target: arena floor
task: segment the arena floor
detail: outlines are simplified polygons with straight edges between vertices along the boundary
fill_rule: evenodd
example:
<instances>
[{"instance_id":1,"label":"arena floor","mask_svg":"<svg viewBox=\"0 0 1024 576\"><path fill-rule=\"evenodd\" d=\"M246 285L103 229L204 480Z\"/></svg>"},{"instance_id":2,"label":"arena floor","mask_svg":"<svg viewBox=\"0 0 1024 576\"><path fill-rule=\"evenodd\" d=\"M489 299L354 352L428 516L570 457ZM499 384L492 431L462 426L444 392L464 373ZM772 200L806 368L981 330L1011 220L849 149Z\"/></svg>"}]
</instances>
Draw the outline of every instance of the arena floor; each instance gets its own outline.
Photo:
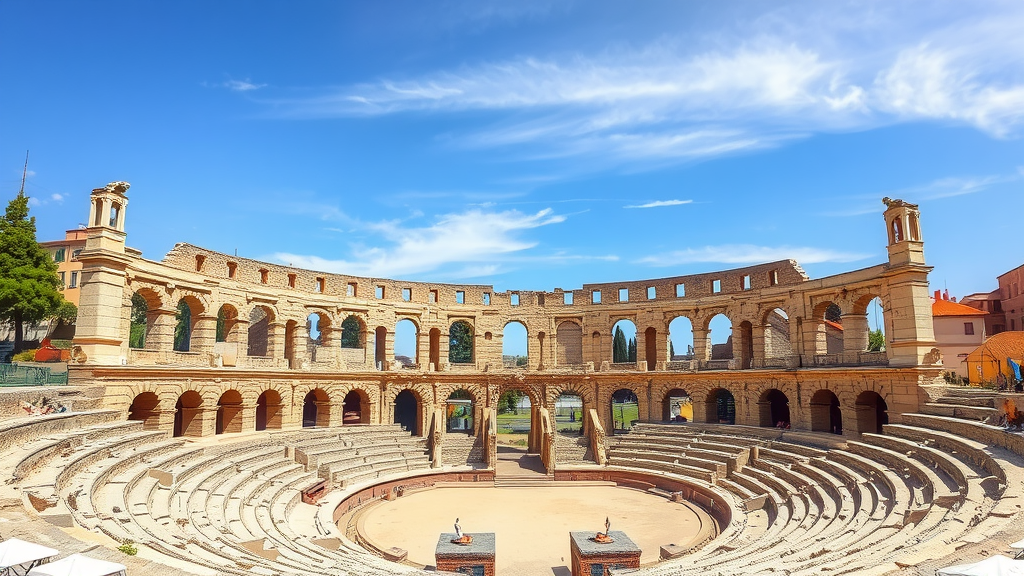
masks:
<instances>
[{"instance_id":1,"label":"arena floor","mask_svg":"<svg viewBox=\"0 0 1024 576\"><path fill-rule=\"evenodd\" d=\"M660 546L672 543L684 545L698 532L702 521L710 521L705 512L638 490L608 486L554 486L521 488L472 487L440 488L414 493L392 501L383 501L362 512L362 534L381 547L396 546L408 550L408 560L433 567L435 546L440 532L453 532L453 524L457 516L464 532L496 532L496 570L504 576L568 576L570 563L568 532L572 530L603 530L606 516L610 518L612 529L625 531L642 550L641 564L658 562Z\"/></svg>"}]
</instances>

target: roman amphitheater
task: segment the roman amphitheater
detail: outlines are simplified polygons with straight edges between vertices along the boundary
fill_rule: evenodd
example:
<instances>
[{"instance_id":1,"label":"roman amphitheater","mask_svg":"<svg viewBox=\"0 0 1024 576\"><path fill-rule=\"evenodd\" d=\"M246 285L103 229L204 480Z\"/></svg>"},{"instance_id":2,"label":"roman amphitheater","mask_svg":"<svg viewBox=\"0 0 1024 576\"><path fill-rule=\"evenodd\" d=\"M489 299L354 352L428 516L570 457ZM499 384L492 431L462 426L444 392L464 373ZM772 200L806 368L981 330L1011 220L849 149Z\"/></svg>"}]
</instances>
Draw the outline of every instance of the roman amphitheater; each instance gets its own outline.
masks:
<instances>
[{"instance_id":1,"label":"roman amphitheater","mask_svg":"<svg viewBox=\"0 0 1024 576\"><path fill-rule=\"evenodd\" d=\"M458 516L468 532L497 533L497 574L569 574L569 531L602 529L606 516L644 549L640 571L650 575L742 574L933 574L935 568L996 553L1024 535L1024 438L987 423L997 421L1000 400L994 392L945 386L933 334L918 206L889 198L876 237L887 245L888 262L838 275L811 280L793 260L703 274L587 285L573 290L493 292L492 286L437 284L321 273L250 260L179 243L159 262L126 246L127 182L92 191L80 308L68 388L43 390L71 409L63 413L25 417L6 407L0 427L0 461L8 481L0 487L0 534L34 540L68 551L88 550L129 565L129 574L398 574L434 570L433 544ZM521 393L523 447L503 443L500 400L510 391ZM613 326L624 319L636 326L635 362L613 356ZM869 352L868 305L879 298L884 314L884 349ZM526 360L510 362L502 343L511 322L526 327ZM675 319L684 317L692 328L692 350L674 355L667 336ZM395 360L396 325L413 325L416 356ZM711 344L711 319L724 315L733 325L726 344ZM563 429L558 411L568 405L575 428ZM134 558L116 551L128 539L140 549Z\"/></svg>"}]
</instances>

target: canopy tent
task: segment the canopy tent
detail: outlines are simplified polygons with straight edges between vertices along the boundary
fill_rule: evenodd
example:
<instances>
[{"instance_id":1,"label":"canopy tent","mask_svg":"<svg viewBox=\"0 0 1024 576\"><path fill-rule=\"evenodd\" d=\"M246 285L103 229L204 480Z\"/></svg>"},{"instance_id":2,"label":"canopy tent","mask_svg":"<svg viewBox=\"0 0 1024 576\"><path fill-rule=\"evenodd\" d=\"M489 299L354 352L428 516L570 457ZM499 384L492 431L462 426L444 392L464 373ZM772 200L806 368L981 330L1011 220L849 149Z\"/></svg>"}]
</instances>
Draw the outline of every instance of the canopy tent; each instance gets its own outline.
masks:
<instances>
[{"instance_id":1,"label":"canopy tent","mask_svg":"<svg viewBox=\"0 0 1024 576\"><path fill-rule=\"evenodd\" d=\"M1024 540L1020 540L1020 541L1010 544L1010 547L1018 550L1015 556L1015 559L1021 559L1024 555Z\"/></svg>"},{"instance_id":2,"label":"canopy tent","mask_svg":"<svg viewBox=\"0 0 1024 576\"><path fill-rule=\"evenodd\" d=\"M0 542L0 576L21 576L41 561L57 555L59 552L55 549L14 538Z\"/></svg>"},{"instance_id":3,"label":"canopy tent","mask_svg":"<svg viewBox=\"0 0 1024 576\"><path fill-rule=\"evenodd\" d=\"M126 567L122 564L96 559L79 554L73 554L63 559L36 567L29 572L27 576L126 576Z\"/></svg>"},{"instance_id":4,"label":"canopy tent","mask_svg":"<svg viewBox=\"0 0 1024 576\"><path fill-rule=\"evenodd\" d=\"M1014 560L1002 555L998 555L976 563L953 566L937 570L937 576L1024 576L1024 561Z\"/></svg>"}]
</instances>

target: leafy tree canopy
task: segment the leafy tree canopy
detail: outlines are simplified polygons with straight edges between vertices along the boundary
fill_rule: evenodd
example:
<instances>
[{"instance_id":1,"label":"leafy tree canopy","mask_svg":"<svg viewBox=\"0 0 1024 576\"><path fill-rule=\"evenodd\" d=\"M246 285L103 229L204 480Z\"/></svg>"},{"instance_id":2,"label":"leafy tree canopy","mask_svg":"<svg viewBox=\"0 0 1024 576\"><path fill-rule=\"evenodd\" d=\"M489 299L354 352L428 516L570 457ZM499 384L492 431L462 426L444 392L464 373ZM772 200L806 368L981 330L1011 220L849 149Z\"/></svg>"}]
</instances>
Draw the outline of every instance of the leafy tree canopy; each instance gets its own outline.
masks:
<instances>
[{"instance_id":1,"label":"leafy tree canopy","mask_svg":"<svg viewBox=\"0 0 1024 576\"><path fill-rule=\"evenodd\" d=\"M873 352L880 351L885 349L885 336L881 329L878 329L869 331L869 345L868 350Z\"/></svg>"},{"instance_id":2,"label":"leafy tree canopy","mask_svg":"<svg viewBox=\"0 0 1024 576\"><path fill-rule=\"evenodd\" d=\"M29 217L28 198L22 191L8 203L4 217L0 221L0 321L13 323L15 330L15 353L22 350L23 322L36 322L53 317L65 301L60 293L61 283L56 273L57 267L47 251L42 248L36 240L35 217Z\"/></svg>"},{"instance_id":3,"label":"leafy tree canopy","mask_svg":"<svg viewBox=\"0 0 1024 576\"><path fill-rule=\"evenodd\" d=\"M471 326L467 322L461 321L454 322L450 328L449 343L449 361L452 363L471 363L473 360L473 331Z\"/></svg>"}]
</instances>

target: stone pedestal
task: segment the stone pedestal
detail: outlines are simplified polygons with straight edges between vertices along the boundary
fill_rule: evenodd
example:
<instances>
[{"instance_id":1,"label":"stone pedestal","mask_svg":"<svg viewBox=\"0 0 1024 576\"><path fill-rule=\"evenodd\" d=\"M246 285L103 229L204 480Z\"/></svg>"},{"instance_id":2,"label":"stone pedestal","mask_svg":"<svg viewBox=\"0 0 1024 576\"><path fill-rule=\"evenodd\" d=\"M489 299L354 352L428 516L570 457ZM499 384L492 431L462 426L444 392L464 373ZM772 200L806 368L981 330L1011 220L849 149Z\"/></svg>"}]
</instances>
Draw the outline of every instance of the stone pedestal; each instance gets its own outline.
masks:
<instances>
[{"instance_id":1,"label":"stone pedestal","mask_svg":"<svg viewBox=\"0 0 1024 576\"><path fill-rule=\"evenodd\" d=\"M572 576L605 576L610 568L639 568L640 564L641 550L623 531L610 531L609 535L614 542L604 544L595 542L591 540L597 533L593 531L570 532L570 539L572 562Z\"/></svg>"},{"instance_id":2,"label":"stone pedestal","mask_svg":"<svg viewBox=\"0 0 1024 576\"><path fill-rule=\"evenodd\" d=\"M474 533L469 535L473 537L473 542L468 545L460 545L451 543L457 536L453 533L441 533L435 551L435 563L437 571L465 573L477 576L495 576L495 533Z\"/></svg>"}]
</instances>

